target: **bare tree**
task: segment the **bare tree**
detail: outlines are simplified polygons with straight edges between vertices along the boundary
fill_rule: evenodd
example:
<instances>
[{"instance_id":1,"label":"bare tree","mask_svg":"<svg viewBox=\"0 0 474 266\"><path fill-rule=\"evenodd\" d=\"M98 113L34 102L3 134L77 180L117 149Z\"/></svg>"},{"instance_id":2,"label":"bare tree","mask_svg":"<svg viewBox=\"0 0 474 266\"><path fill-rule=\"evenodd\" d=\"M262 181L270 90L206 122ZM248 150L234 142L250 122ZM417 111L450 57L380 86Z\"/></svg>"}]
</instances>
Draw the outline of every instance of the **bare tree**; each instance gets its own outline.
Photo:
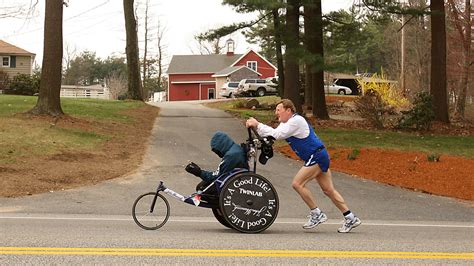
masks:
<instances>
[{"instance_id":1,"label":"bare tree","mask_svg":"<svg viewBox=\"0 0 474 266\"><path fill-rule=\"evenodd\" d=\"M30 1L29 5L28 5L21 3L14 3L14 5L12 0L10 5L4 5L0 10L0 19L5 18L20 18L24 17L28 18L34 11L39 1L37 0L30 0Z\"/></svg>"},{"instance_id":2,"label":"bare tree","mask_svg":"<svg viewBox=\"0 0 474 266\"><path fill-rule=\"evenodd\" d=\"M160 90L162 89L161 80L162 82L163 70L164 48L164 36L165 28L161 26L160 22L158 22L157 33L157 40L158 56L157 58L158 68L159 91Z\"/></svg>"},{"instance_id":3,"label":"bare tree","mask_svg":"<svg viewBox=\"0 0 474 266\"><path fill-rule=\"evenodd\" d=\"M128 98L136 100L142 100L144 99L142 90L140 77L139 56L138 42L137 29L137 23L135 18L134 7L134 0L123 0L126 32L126 50L128 73Z\"/></svg>"},{"instance_id":4,"label":"bare tree","mask_svg":"<svg viewBox=\"0 0 474 266\"><path fill-rule=\"evenodd\" d=\"M459 39L462 45L462 52L460 60L458 63L460 67L459 75L460 75L459 81L456 85L457 91L455 99L455 119L464 119L465 113L465 108L469 83L469 71L472 64L471 59L472 31L471 6L471 0L465 0L464 7L464 12L461 11L455 0L448 0L448 6L453 18L453 22L457 32L459 35Z\"/></svg>"},{"instance_id":5,"label":"bare tree","mask_svg":"<svg viewBox=\"0 0 474 266\"><path fill-rule=\"evenodd\" d=\"M144 24L145 22L144 29L144 46L143 65L142 63L143 68L142 72L143 76L142 80L143 84L145 84L147 76L147 61L148 43L149 39L148 34L148 29L149 31L148 25L149 15L148 17L149 4L149 0L146 0L145 5Z\"/></svg>"},{"instance_id":6,"label":"bare tree","mask_svg":"<svg viewBox=\"0 0 474 266\"><path fill-rule=\"evenodd\" d=\"M203 40L199 38L196 35L195 40L197 48L198 49L192 49L194 48L190 47L192 53L195 54L208 55L217 54L221 54L222 50L225 46L224 44L221 44L221 38L218 38L211 41Z\"/></svg>"},{"instance_id":7,"label":"bare tree","mask_svg":"<svg viewBox=\"0 0 474 266\"><path fill-rule=\"evenodd\" d=\"M119 72L115 72L110 75L110 76L106 78L106 82L109 89L110 97L112 99L118 99L119 96L123 94L127 91L127 81L125 77Z\"/></svg>"},{"instance_id":8,"label":"bare tree","mask_svg":"<svg viewBox=\"0 0 474 266\"><path fill-rule=\"evenodd\" d=\"M65 52L63 59L64 63L64 70L67 72L68 69L70 68L71 62L76 56L77 52L77 50L76 46L72 46L67 43L66 42L65 49L64 48Z\"/></svg>"},{"instance_id":9,"label":"bare tree","mask_svg":"<svg viewBox=\"0 0 474 266\"><path fill-rule=\"evenodd\" d=\"M43 60L42 65L41 80L37 104L28 112L35 114L44 114L54 116L60 116L64 114L60 103L60 95L62 71L63 39L62 27L63 19L63 0L46 0L45 9L44 38Z\"/></svg>"}]
</instances>

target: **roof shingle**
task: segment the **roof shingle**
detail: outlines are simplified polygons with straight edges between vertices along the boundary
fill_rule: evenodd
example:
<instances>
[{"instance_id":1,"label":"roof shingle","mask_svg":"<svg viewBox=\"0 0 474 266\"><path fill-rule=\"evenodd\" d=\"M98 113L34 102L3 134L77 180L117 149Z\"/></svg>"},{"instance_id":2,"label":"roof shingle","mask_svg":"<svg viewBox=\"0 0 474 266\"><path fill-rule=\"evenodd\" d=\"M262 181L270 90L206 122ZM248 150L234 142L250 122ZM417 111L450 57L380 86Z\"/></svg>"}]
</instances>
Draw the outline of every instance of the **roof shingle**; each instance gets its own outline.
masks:
<instances>
[{"instance_id":1,"label":"roof shingle","mask_svg":"<svg viewBox=\"0 0 474 266\"><path fill-rule=\"evenodd\" d=\"M0 54L15 55L32 55L34 56L36 54L27 51L23 49L8 43L2 40L0 40Z\"/></svg>"},{"instance_id":2,"label":"roof shingle","mask_svg":"<svg viewBox=\"0 0 474 266\"><path fill-rule=\"evenodd\" d=\"M168 74L187 73L215 73L226 68L230 66L243 55L241 54L235 54L231 56L219 54L220 55L174 55L171 60L168 70Z\"/></svg>"}]
</instances>

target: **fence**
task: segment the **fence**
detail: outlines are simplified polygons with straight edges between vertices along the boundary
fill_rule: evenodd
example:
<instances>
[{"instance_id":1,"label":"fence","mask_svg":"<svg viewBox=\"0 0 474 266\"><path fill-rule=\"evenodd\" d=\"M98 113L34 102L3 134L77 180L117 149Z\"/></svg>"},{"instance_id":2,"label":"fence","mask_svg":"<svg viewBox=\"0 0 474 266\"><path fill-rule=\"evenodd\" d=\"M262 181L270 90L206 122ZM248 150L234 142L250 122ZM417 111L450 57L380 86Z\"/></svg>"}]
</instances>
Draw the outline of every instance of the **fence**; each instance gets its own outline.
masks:
<instances>
[{"instance_id":1,"label":"fence","mask_svg":"<svg viewBox=\"0 0 474 266\"><path fill-rule=\"evenodd\" d=\"M89 86L83 86L65 85L61 85L60 97L69 98L83 98L106 99L110 99L110 93L108 89L99 85Z\"/></svg>"}]
</instances>

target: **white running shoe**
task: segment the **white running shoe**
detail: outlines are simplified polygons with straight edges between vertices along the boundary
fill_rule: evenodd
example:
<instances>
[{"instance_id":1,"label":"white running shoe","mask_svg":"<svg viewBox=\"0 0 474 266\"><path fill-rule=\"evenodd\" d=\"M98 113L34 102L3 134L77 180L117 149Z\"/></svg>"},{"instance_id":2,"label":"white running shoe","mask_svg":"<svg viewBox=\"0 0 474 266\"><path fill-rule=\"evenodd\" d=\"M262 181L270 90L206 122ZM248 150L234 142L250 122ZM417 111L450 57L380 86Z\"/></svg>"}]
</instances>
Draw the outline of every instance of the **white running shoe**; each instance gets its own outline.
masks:
<instances>
[{"instance_id":1,"label":"white running shoe","mask_svg":"<svg viewBox=\"0 0 474 266\"><path fill-rule=\"evenodd\" d=\"M315 214L311 214L308 216L309 218L308 222L303 225L303 228L306 229L311 229L324 222L327 221L327 216L322 211L319 215Z\"/></svg>"},{"instance_id":2,"label":"white running shoe","mask_svg":"<svg viewBox=\"0 0 474 266\"><path fill-rule=\"evenodd\" d=\"M344 222L344 223L341 228L338 229L338 232L341 233L346 233L350 232L353 228L355 228L361 224L361 220L357 217L353 218L355 219L349 220L351 219L346 219Z\"/></svg>"}]
</instances>

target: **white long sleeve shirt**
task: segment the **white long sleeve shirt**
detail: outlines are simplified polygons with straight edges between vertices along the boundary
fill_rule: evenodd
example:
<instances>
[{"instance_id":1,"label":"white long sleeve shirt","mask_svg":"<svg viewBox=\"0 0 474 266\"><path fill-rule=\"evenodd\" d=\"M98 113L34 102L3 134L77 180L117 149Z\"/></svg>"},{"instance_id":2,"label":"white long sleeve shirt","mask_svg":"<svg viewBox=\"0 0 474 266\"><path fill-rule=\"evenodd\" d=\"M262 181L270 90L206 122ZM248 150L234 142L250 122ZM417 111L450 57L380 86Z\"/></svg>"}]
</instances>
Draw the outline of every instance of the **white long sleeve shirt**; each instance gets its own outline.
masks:
<instances>
[{"instance_id":1,"label":"white long sleeve shirt","mask_svg":"<svg viewBox=\"0 0 474 266\"><path fill-rule=\"evenodd\" d=\"M286 139L292 136L302 139L307 137L310 133L309 127L307 122L302 116L294 114L288 121L284 123L280 123L278 127L274 129L271 127L261 123L258 124L257 129L258 134L262 136L271 136L277 139Z\"/></svg>"}]
</instances>

